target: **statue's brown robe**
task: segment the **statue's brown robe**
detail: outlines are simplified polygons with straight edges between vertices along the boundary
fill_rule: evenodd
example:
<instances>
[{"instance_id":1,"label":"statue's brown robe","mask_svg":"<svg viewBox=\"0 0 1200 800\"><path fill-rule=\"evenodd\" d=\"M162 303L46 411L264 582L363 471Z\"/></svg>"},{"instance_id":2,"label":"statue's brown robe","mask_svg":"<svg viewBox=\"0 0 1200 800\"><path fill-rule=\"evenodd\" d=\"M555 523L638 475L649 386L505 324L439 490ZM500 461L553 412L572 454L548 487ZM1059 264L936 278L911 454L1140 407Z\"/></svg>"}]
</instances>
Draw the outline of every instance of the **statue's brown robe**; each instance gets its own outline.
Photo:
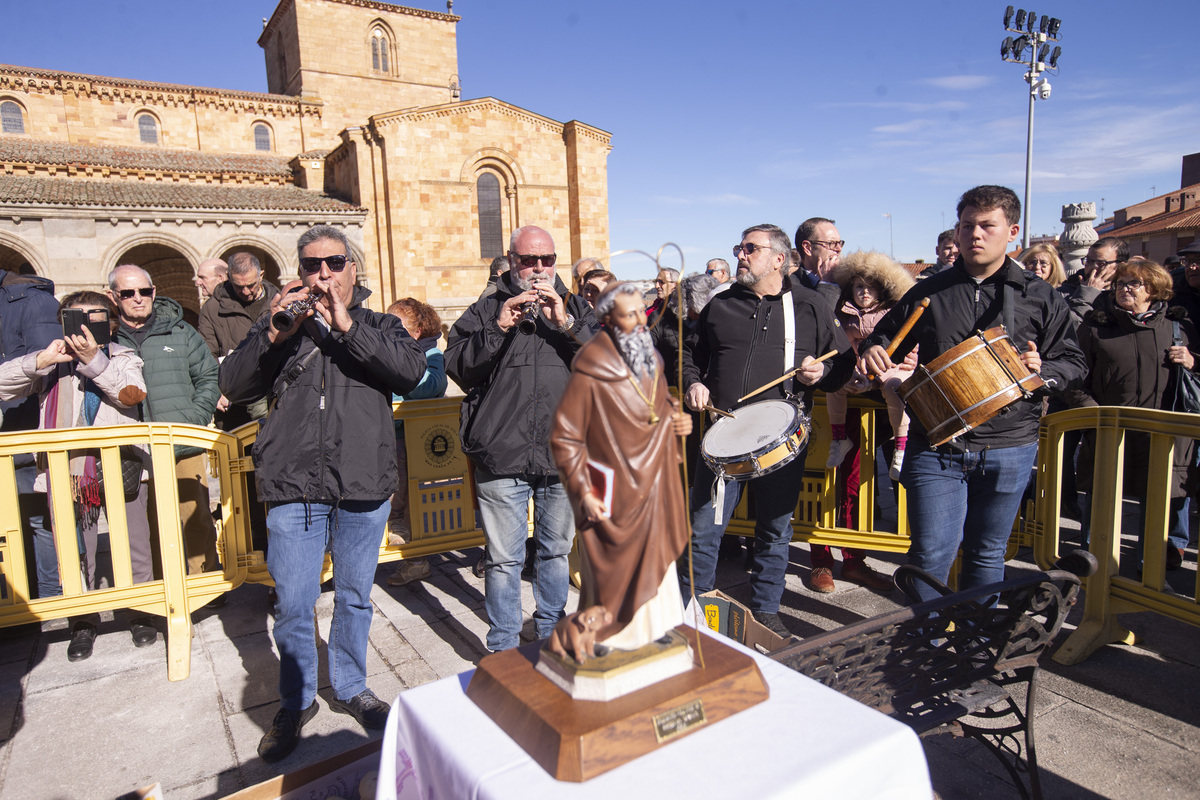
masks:
<instances>
[{"instance_id":1,"label":"statue's brown robe","mask_svg":"<svg viewBox=\"0 0 1200 800\"><path fill-rule=\"evenodd\" d=\"M630 371L607 330L587 343L575 356L570 379L557 411L550 446L571 501L584 555L580 609L600 603L613 614L613 622L597 633L599 642L623 630L640 606L655 596L669 565L677 559L687 543L686 510L680 470L678 439L673 434L672 407L660 360L653 397L657 424L650 424L650 407L630 382ZM595 523L586 521L580 500L590 487L587 459L612 467L614 487L611 518ZM651 397L651 381L644 377L639 383L646 398Z\"/></svg>"}]
</instances>

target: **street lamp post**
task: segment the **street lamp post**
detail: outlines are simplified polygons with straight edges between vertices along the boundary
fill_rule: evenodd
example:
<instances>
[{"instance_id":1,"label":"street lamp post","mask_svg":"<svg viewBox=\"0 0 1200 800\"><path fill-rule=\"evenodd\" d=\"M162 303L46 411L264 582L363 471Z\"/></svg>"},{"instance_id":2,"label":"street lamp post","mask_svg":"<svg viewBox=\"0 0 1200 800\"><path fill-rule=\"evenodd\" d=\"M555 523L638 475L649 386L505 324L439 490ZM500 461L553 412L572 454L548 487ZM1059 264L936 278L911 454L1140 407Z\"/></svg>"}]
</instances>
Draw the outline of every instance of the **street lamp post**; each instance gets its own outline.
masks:
<instances>
[{"instance_id":1,"label":"street lamp post","mask_svg":"<svg viewBox=\"0 0 1200 800\"><path fill-rule=\"evenodd\" d=\"M1029 67L1024 77L1030 88L1029 93L1023 228L1022 246L1029 248L1030 232L1029 227L1032 183L1033 123L1035 99L1049 99L1052 85L1040 74L1053 70L1057 75L1058 61L1063 48L1055 46L1052 53L1048 42L1059 42L1058 35L1062 23L1060 19L1042 15L1039 25L1037 14L1020 9L1016 11L1014 21L1014 8L1010 4L1005 11L1004 26L1006 31L1019 35L1015 38L1007 36L1001 44L1001 55L1003 60Z\"/></svg>"}]
</instances>

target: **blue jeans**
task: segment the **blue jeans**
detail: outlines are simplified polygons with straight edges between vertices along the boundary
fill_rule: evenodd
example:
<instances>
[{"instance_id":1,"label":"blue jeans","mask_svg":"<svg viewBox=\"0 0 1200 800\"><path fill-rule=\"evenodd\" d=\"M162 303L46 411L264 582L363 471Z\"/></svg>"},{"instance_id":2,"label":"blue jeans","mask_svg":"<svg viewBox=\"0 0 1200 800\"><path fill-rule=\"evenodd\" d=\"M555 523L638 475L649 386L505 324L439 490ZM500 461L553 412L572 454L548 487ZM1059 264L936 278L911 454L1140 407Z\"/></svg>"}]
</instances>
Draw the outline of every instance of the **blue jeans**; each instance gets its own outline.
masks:
<instances>
[{"instance_id":1,"label":"blue jeans","mask_svg":"<svg viewBox=\"0 0 1200 800\"><path fill-rule=\"evenodd\" d=\"M487 546L485 568L485 606L490 624L486 645L492 652L518 647L522 624L521 573L525 557L525 542L528 536L528 503L532 496L534 503L534 537L536 550L533 589L536 608L533 617L538 638L547 638L563 615L568 593L569 573L568 557L574 536L574 517L565 489L558 477L532 475L498 476L478 466L476 472L476 489Z\"/></svg>"},{"instance_id":2,"label":"blue jeans","mask_svg":"<svg viewBox=\"0 0 1200 800\"><path fill-rule=\"evenodd\" d=\"M318 678L318 664L314 607L320 593L320 575L326 551L331 552L333 565L334 611L328 645L330 681L337 699L347 700L366 690L365 665L373 608L370 597L378 561L378 553L390 507L388 500L376 501L344 501L338 506L301 502L274 504L267 511L267 525L271 543L267 557L268 570L276 585L277 599L273 633L280 657L279 691L283 708L297 711L305 709L315 700Z\"/></svg>"},{"instance_id":3,"label":"blue jeans","mask_svg":"<svg viewBox=\"0 0 1200 800\"><path fill-rule=\"evenodd\" d=\"M46 493L33 491L33 487L38 471L31 456L19 455L14 457L15 475L18 488L19 509L25 535L32 539L34 559L37 578L37 597L42 598L61 596L62 590L58 573L58 559L54 535L49 526L49 513Z\"/></svg>"},{"instance_id":4,"label":"blue jeans","mask_svg":"<svg viewBox=\"0 0 1200 800\"><path fill-rule=\"evenodd\" d=\"M1190 542L1190 497L1179 497L1170 499L1168 518L1168 543L1181 550L1186 549ZM1091 494L1084 494L1081 503L1081 522L1082 544L1087 549L1090 545ZM1137 502L1134 523L1138 532L1139 546L1144 538L1146 496L1135 495L1131 498ZM1117 526L1119 530L1123 528L1123 498L1118 498Z\"/></svg>"},{"instance_id":5,"label":"blue jeans","mask_svg":"<svg viewBox=\"0 0 1200 800\"><path fill-rule=\"evenodd\" d=\"M1004 554L1037 454L1037 443L965 453L943 453L932 450L924 443L910 438L900 480L908 494L908 514L912 540L908 556L909 563L922 568L944 584L961 544L963 555L958 590L970 589L1002 580L1004 576ZM938 596L934 589L921 585L922 599L931 599Z\"/></svg>"},{"instance_id":6,"label":"blue jeans","mask_svg":"<svg viewBox=\"0 0 1200 800\"><path fill-rule=\"evenodd\" d=\"M784 588L793 531L791 521L798 501L806 454L806 450L789 463L776 471L749 481L754 490L755 519L754 564L751 574L751 592L750 607L753 612L777 613ZM720 522L715 521L712 499L715 476L701 458L697 466L690 497L690 509L692 525L692 555L696 594L713 590L720 542L747 481L728 484ZM685 553L679 568L681 589L686 603L691 593Z\"/></svg>"}]
</instances>

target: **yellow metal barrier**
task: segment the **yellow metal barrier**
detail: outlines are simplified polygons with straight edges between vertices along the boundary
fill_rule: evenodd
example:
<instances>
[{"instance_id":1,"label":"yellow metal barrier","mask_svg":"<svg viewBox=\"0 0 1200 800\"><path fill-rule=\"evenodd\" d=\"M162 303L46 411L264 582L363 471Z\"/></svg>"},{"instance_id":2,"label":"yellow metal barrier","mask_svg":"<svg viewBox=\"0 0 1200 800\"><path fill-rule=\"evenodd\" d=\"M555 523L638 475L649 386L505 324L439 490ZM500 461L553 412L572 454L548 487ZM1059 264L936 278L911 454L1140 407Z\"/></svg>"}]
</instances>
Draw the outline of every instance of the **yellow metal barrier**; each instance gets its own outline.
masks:
<instances>
[{"instance_id":1,"label":"yellow metal barrier","mask_svg":"<svg viewBox=\"0 0 1200 800\"><path fill-rule=\"evenodd\" d=\"M1053 657L1062 664L1078 664L1106 643L1135 643L1136 637L1117 622L1117 614L1149 610L1192 625L1200 625L1200 606L1197 602L1200 579L1191 599L1165 590L1165 550L1168 530L1172 461L1176 437L1200 438L1200 419L1197 415L1140 409L1094 407L1060 412L1044 417L1040 429L1034 550L1038 565L1046 569L1054 560L1059 550L1059 516L1063 434L1075 430L1096 430L1097 438L1092 500L1090 550L1100 563L1098 573L1087 579L1084 617L1079 627ZM1125 435L1128 431L1150 433L1149 468L1143 538L1143 575L1140 581L1119 576L1120 537Z\"/></svg>"},{"instance_id":2,"label":"yellow metal barrier","mask_svg":"<svg viewBox=\"0 0 1200 800\"><path fill-rule=\"evenodd\" d=\"M224 571L187 576L181 528L174 450L176 444L207 449L220 478L222 507L231 512L246 505L243 492L230 478L238 454L234 439L216 430L188 425L138 424L0 434L0 627L125 608L166 618L169 680L183 680L189 673L192 630L190 612L245 580L250 538L240 514L230 513L225 517L232 522L219 528L218 545ZM88 592L83 587L69 472L69 450L99 448L105 475L121 475L119 446L125 444L146 445L150 455L150 472L156 497L161 579L133 585L124 497L120 481L105 481L104 513L108 523L114 587ZM52 516L62 597L31 599L13 456L26 453L44 453L48 464Z\"/></svg>"},{"instance_id":3,"label":"yellow metal barrier","mask_svg":"<svg viewBox=\"0 0 1200 800\"><path fill-rule=\"evenodd\" d=\"M910 543L904 488L898 491L897 532L876 531L874 518L876 491L880 488L887 492L888 486L877 487L875 453L879 443L874 411L887 409L885 404L853 396L849 397L849 407L863 410L860 425L861 434L860 479L857 519L853 527L836 525L836 470L824 470L824 463L830 447L830 429L823 393L818 393L814 402L805 471L796 511L793 518L794 539L815 544L891 552L907 552ZM727 534L749 536L754 535L754 520L748 510L748 495L745 491L727 529Z\"/></svg>"},{"instance_id":4,"label":"yellow metal barrier","mask_svg":"<svg viewBox=\"0 0 1200 800\"><path fill-rule=\"evenodd\" d=\"M484 545L484 536L477 519L474 485L468 460L462 452L458 438L461 397L399 402L393 406L394 419L404 421L409 480L408 485L410 515L412 520L412 540L401 545L388 545L386 530L382 532L379 561L386 562L419 557ZM237 443L237 481L244 495L247 481L252 479L254 467L248 452L258 433L259 423L251 422L232 431ZM248 582L273 584L261 552L255 551L246 578ZM327 555L322 575L323 582L332 578L332 565Z\"/></svg>"}]
</instances>

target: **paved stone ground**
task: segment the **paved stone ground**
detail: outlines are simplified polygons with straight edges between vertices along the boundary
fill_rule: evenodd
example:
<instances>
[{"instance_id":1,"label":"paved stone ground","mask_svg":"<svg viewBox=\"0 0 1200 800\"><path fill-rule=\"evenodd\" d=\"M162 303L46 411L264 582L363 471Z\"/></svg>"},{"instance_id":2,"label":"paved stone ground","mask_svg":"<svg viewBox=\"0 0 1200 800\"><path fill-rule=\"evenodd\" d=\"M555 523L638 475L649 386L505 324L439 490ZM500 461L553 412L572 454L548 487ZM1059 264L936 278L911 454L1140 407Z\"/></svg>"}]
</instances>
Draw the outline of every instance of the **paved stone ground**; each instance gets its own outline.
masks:
<instances>
[{"instance_id":1,"label":"paved stone ground","mask_svg":"<svg viewBox=\"0 0 1200 800\"><path fill-rule=\"evenodd\" d=\"M328 678L322 675L320 711L307 727L299 749L279 764L267 765L256 757L257 743L276 710L277 657L269 633L270 617L265 586L245 585L231 593L227 607L197 612L190 678L176 683L167 682L164 640L146 649L133 648L124 613L106 616L92 659L71 665L66 658L68 631L65 620L0 631L0 800L109 798L158 780L169 800L217 799L282 772L290 772L363 743L369 738L352 719L328 710ZM1200 630L1148 614L1123 617L1125 624L1145 637L1140 647L1109 646L1078 666L1064 667L1047 660L1037 726L1047 799L1195 797L1200 754ZM381 566L372 596L378 615L371 630L368 685L381 697L472 668L484 652L483 585L469 571L480 550L431 557L432 578L406 587L388 587L391 564ZM794 544L783 605L786 624L801 636L893 609L898 599L840 582L834 595L815 595L802 584L808 572L806 547ZM925 744L935 788L941 798L1005 798L1018 796L994 758L972 742L937 736ZM721 562L717 585L744 602L749 596L748 576L737 559ZM1196 581L1194 550L1183 570L1168 574L1176 590L1190 595ZM318 605L320 639L327 639L333 594L324 593ZM877 568L890 573L902 556L871 560ZM796 725L837 725L837 720L797 719ZM534 603L527 583L522 601L528 615ZM803 758L780 742L780 757ZM1011 568L1029 569L1020 559Z\"/></svg>"}]
</instances>

